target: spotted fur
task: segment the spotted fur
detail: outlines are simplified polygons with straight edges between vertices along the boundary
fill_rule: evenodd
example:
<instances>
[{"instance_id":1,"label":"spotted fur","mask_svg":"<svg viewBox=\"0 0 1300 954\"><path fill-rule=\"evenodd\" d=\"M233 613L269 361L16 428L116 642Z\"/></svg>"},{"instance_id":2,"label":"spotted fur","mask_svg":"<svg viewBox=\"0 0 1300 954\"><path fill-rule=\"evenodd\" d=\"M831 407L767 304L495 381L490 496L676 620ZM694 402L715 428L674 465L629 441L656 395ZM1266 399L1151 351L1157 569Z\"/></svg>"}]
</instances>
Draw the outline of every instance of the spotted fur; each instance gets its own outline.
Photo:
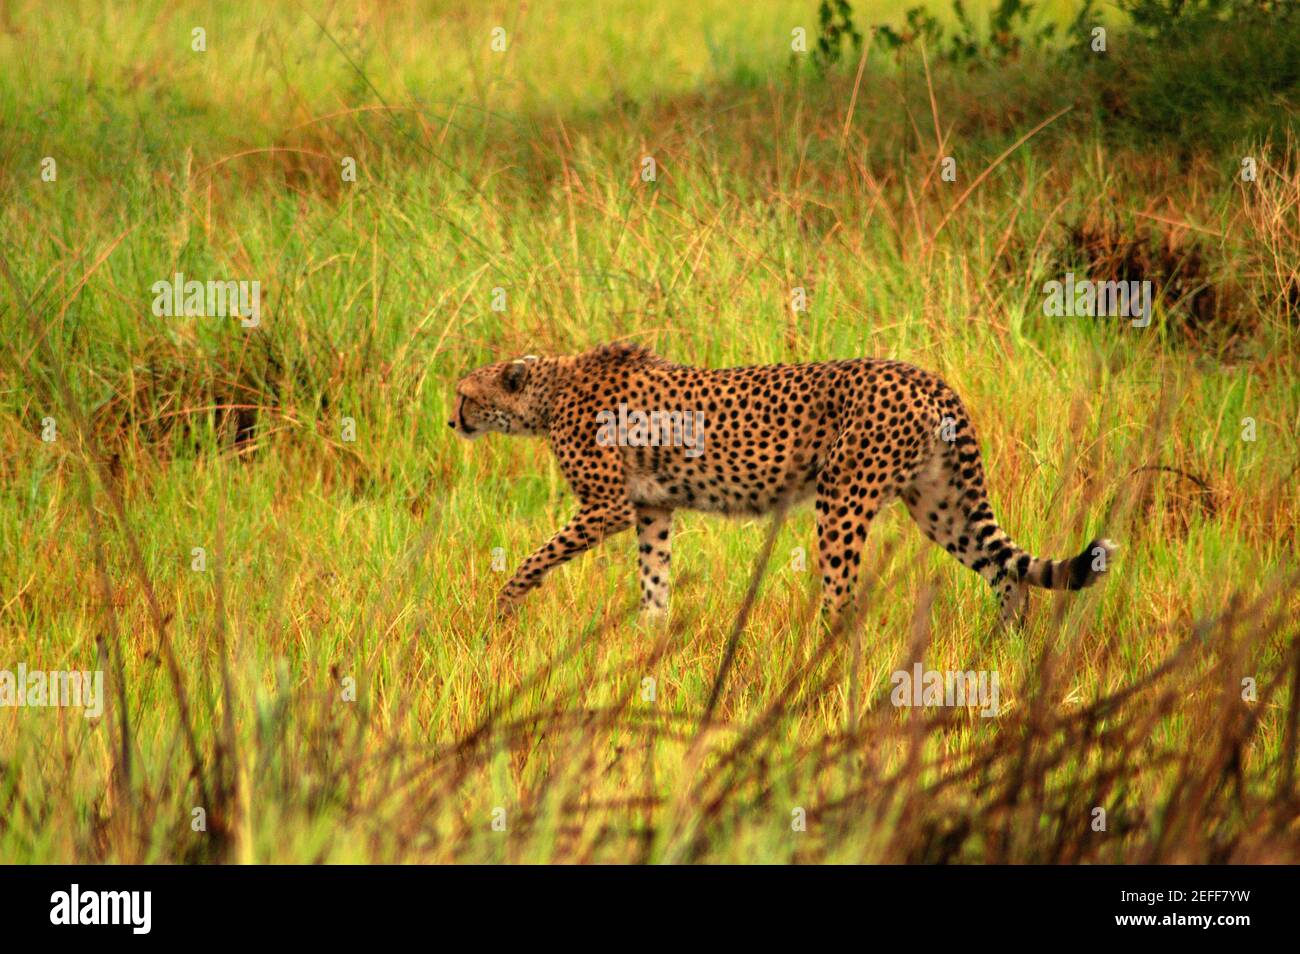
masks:
<instances>
[{"instance_id":1,"label":"spotted fur","mask_svg":"<svg viewBox=\"0 0 1300 954\"><path fill-rule=\"evenodd\" d=\"M1033 557L1000 529L989 504L980 454L969 416L956 394L935 375L898 361L863 359L711 370L675 365L641 347L617 343L575 356L507 360L475 370L458 383L451 427L469 439L488 431L547 437L563 473L581 503L575 516L522 564L498 596L498 607L508 611L553 568L635 524L638 536L642 610L653 614L667 611L673 512L682 509L753 515L771 512L782 502L814 497L824 609L839 614L852 602L870 521L892 500L901 499L926 536L984 578L999 597L1003 622L1019 620L1028 586L1072 590L1090 586L1108 566L1116 545L1096 539L1075 557L1058 561ZM703 442L693 457L684 446L624 446L601 439L601 412L612 412L621 404L633 410L698 411L704 414Z\"/></svg>"}]
</instances>

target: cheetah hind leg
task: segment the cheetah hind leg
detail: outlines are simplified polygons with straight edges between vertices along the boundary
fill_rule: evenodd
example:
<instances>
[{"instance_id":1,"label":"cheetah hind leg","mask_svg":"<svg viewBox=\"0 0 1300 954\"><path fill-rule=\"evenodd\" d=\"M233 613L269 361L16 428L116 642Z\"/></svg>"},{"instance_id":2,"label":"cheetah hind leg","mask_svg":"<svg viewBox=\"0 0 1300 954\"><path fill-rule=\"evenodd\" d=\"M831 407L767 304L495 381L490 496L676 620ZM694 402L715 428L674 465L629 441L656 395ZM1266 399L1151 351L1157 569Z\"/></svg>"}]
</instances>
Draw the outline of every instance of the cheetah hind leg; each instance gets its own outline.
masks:
<instances>
[{"instance_id":1,"label":"cheetah hind leg","mask_svg":"<svg viewBox=\"0 0 1300 954\"><path fill-rule=\"evenodd\" d=\"M822 585L822 619L829 625L842 625L849 622L856 603L856 593L862 553L870 523L879 508L864 496L859 497L844 493L828 483L819 482L815 504L820 572Z\"/></svg>"},{"instance_id":2,"label":"cheetah hind leg","mask_svg":"<svg viewBox=\"0 0 1300 954\"><path fill-rule=\"evenodd\" d=\"M1076 590L1090 586L1106 571L1107 563L1117 546L1107 539L1094 540L1080 555L1064 560L1037 559L1018 546L999 526L988 503L978 459L957 462L936 457L902 496L908 510L927 537L985 579L1000 601L1000 625L1005 629L1019 627L1024 621L1029 585L1058 590ZM956 480L945 475L958 474Z\"/></svg>"},{"instance_id":3,"label":"cheetah hind leg","mask_svg":"<svg viewBox=\"0 0 1300 954\"><path fill-rule=\"evenodd\" d=\"M1021 627L1025 622L1028 597L1028 586L1022 581L1003 580L999 585L998 596L1000 608L999 623L1004 630L1012 630Z\"/></svg>"},{"instance_id":4,"label":"cheetah hind leg","mask_svg":"<svg viewBox=\"0 0 1300 954\"><path fill-rule=\"evenodd\" d=\"M993 590L999 602L999 625L1003 631L1019 628L1025 622L1029 585L1017 575L1010 573L989 557L986 543L998 546L1000 540L1009 548L1014 547L997 526L982 491L975 492L978 503L971 502L962 483L948 481L944 460L937 457L930 466L922 469L911 487L901 495L911 516L927 538L983 577Z\"/></svg>"}]
</instances>

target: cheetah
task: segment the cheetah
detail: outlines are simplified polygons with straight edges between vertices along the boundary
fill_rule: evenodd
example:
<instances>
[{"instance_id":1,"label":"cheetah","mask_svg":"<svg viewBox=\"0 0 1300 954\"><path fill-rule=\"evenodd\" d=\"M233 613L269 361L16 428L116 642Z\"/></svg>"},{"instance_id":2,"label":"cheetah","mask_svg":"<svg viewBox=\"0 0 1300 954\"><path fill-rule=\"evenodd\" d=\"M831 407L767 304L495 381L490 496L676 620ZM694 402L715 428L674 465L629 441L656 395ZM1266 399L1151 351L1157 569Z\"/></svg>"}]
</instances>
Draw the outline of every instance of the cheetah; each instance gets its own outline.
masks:
<instances>
[{"instance_id":1,"label":"cheetah","mask_svg":"<svg viewBox=\"0 0 1300 954\"><path fill-rule=\"evenodd\" d=\"M936 375L900 361L869 358L711 370L674 364L644 347L620 342L568 357L521 357L474 369L457 384L450 428L470 440L489 432L547 437L560 469L581 503L575 516L523 562L498 595L498 611L507 615L551 570L635 524L639 547L640 603L643 613L659 616L668 610L673 511L681 509L756 516L814 496L823 612L836 620L851 606L870 521L889 503L900 498L925 535L987 581L999 599L1001 623L1015 626L1022 618L1028 586L1072 591L1092 585L1107 568L1117 545L1099 538L1074 557L1059 561L1031 556L1001 529L990 507L980 455L970 418L958 396Z\"/></svg>"}]
</instances>

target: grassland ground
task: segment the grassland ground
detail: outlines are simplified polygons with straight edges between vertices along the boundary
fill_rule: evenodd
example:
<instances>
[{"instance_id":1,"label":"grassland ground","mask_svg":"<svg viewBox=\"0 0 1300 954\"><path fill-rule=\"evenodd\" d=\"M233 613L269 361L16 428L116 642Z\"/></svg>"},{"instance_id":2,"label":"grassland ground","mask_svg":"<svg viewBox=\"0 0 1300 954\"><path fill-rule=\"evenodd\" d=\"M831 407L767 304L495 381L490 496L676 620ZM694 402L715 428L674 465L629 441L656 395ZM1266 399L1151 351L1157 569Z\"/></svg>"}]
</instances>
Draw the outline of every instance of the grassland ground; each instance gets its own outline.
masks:
<instances>
[{"instance_id":1,"label":"grassland ground","mask_svg":"<svg viewBox=\"0 0 1300 954\"><path fill-rule=\"evenodd\" d=\"M1106 53L1077 36L965 63L913 42L889 52L873 42L822 73L790 46L795 27L817 36L816 4L664 0L587 4L310 3L271 7L76 1L52 9L19 1L0 13L0 449L0 669L105 671L106 713L95 720L73 709L0 707L0 860L9 862L888 861L1296 861L1300 399L1300 145L1295 133L1300 46L1297 24L1152 38L1111 9ZM666 627L636 620L635 545L621 537L553 575L510 622L494 618L494 596L508 575L575 507L543 441L458 441L445 424L454 381L472 366L523 353L573 353L613 339L637 340L682 363L717 366L872 355L899 358L940 373L972 410L1000 523L1030 551L1061 557L1103 534L1124 548L1101 587L1035 600L1025 628L1004 634L985 584L928 544L899 507L872 525L860 619L831 634L818 625L813 517L798 508L779 521L682 516L674 548L674 611ZM891 676L914 665L1000 674L1000 713L891 706ZM1153 282L1152 323L1044 314L1044 284L1066 276ZM175 276L260 282L261 319L156 315L154 285ZM898 22L892 4L858 2L858 23ZM1071 3L1040 7L1032 23L1071 23Z\"/></svg>"}]
</instances>

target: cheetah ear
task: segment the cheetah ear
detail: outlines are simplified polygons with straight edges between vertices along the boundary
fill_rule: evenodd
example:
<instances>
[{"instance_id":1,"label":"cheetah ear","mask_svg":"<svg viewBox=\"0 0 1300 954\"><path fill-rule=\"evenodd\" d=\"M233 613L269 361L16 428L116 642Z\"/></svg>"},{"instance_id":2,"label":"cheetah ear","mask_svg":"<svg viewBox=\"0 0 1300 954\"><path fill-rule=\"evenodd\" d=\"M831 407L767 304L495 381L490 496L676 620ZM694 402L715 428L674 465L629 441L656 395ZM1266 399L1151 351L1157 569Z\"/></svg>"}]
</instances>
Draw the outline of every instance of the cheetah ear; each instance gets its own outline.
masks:
<instances>
[{"instance_id":1,"label":"cheetah ear","mask_svg":"<svg viewBox=\"0 0 1300 954\"><path fill-rule=\"evenodd\" d=\"M508 392L514 393L521 390L528 376L531 362L524 359L518 359L507 365L502 373L502 384Z\"/></svg>"}]
</instances>

